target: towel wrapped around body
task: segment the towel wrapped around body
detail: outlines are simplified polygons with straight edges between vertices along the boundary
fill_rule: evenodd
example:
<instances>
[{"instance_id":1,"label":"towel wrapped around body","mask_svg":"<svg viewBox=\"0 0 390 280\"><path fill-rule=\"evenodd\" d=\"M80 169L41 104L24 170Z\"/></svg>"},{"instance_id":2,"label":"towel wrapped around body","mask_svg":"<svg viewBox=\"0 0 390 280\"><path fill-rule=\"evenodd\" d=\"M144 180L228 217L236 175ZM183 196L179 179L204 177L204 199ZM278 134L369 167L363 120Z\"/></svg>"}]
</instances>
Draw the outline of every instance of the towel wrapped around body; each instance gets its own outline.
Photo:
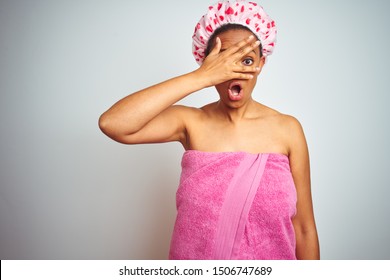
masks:
<instances>
[{"instance_id":1,"label":"towel wrapped around body","mask_svg":"<svg viewBox=\"0 0 390 280\"><path fill-rule=\"evenodd\" d=\"M297 197L294 183L290 169L288 156L281 154L252 154L244 152L206 152L191 150L184 152L182 160L182 172L176 196L177 210L177 216L172 237L169 255L169 259L196 259L200 260L211 259L296 259L295 250L295 236L292 219L296 212L296 205Z\"/></svg>"}]
</instances>

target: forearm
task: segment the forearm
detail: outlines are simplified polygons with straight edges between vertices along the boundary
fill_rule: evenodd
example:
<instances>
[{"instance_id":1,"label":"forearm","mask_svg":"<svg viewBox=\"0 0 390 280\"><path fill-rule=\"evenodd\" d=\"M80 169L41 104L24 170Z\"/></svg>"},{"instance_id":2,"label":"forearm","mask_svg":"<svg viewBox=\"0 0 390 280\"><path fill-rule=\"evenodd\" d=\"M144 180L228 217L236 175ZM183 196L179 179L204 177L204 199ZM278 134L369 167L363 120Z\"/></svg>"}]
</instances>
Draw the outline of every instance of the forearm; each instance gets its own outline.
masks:
<instances>
[{"instance_id":1,"label":"forearm","mask_svg":"<svg viewBox=\"0 0 390 280\"><path fill-rule=\"evenodd\" d=\"M305 231L296 231L296 255L297 259L302 260L319 260L320 258L319 242L316 230L314 229L315 230Z\"/></svg>"},{"instance_id":2,"label":"forearm","mask_svg":"<svg viewBox=\"0 0 390 280\"><path fill-rule=\"evenodd\" d=\"M184 75L179 76L129 95L116 103L100 117L99 124L102 130L107 134L113 133L130 134L134 133L143 128L146 124L160 113L177 102L190 94L205 87L204 86L195 71Z\"/></svg>"}]
</instances>

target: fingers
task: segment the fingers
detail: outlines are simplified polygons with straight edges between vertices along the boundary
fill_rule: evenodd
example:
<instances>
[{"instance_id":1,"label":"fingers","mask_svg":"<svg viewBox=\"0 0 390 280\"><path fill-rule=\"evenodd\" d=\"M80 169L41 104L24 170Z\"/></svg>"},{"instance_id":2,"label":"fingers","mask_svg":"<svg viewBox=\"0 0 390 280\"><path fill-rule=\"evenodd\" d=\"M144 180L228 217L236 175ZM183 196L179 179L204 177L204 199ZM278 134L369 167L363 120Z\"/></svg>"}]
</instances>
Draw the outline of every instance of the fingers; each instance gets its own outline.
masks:
<instances>
[{"instance_id":1,"label":"fingers","mask_svg":"<svg viewBox=\"0 0 390 280\"><path fill-rule=\"evenodd\" d=\"M226 54L227 53L230 55L237 52L239 50L247 45L248 45L254 42L255 41L255 37L254 35L250 35L249 37L243 40L242 40L234 45L230 47L226 50Z\"/></svg>"},{"instance_id":2,"label":"fingers","mask_svg":"<svg viewBox=\"0 0 390 280\"><path fill-rule=\"evenodd\" d=\"M255 41L255 42L248 45L246 45L237 52L241 57L247 54L258 47L260 45L260 41L259 40Z\"/></svg>"},{"instance_id":3,"label":"fingers","mask_svg":"<svg viewBox=\"0 0 390 280\"><path fill-rule=\"evenodd\" d=\"M251 57L252 61L252 65L248 65L243 62L243 57L258 47L260 43L253 34L249 37L227 48L226 50L222 51L222 43L219 37L216 38L215 45L198 70L208 79L210 85L215 85L231 79L238 79L247 80L252 79L260 73L260 69L255 62L255 58Z\"/></svg>"},{"instance_id":4,"label":"fingers","mask_svg":"<svg viewBox=\"0 0 390 280\"><path fill-rule=\"evenodd\" d=\"M249 80L254 78L254 75L253 74L245 73L234 73L234 76L233 74L232 79L245 80Z\"/></svg>"},{"instance_id":5,"label":"fingers","mask_svg":"<svg viewBox=\"0 0 390 280\"><path fill-rule=\"evenodd\" d=\"M237 58L241 58L246 55L250 52L255 49L260 45L260 41L256 39L254 35L252 35L247 38L230 47L225 51L226 55L232 55L236 57Z\"/></svg>"},{"instance_id":6,"label":"fingers","mask_svg":"<svg viewBox=\"0 0 390 280\"><path fill-rule=\"evenodd\" d=\"M232 70L234 71L232 72L243 73L256 73L260 71L260 67L256 66L251 66L239 65L235 65Z\"/></svg>"},{"instance_id":7,"label":"fingers","mask_svg":"<svg viewBox=\"0 0 390 280\"><path fill-rule=\"evenodd\" d=\"M250 71L244 70L246 71L241 71L232 73L232 75L231 79L242 79L247 80L252 79L256 76L259 71L259 70L254 71Z\"/></svg>"}]
</instances>

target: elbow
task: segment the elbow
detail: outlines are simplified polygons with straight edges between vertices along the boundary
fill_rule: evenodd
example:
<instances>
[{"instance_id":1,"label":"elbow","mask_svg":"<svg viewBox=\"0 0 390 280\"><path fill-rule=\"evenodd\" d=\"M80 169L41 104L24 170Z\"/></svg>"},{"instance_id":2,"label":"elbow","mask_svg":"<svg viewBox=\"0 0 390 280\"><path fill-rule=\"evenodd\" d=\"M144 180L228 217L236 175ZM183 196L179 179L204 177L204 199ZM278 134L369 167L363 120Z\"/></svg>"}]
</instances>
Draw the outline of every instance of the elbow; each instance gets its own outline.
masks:
<instances>
[{"instance_id":1,"label":"elbow","mask_svg":"<svg viewBox=\"0 0 390 280\"><path fill-rule=\"evenodd\" d=\"M101 131L108 136L109 136L110 128L111 127L109 119L106 115L106 113L105 113L101 115L98 121L98 125Z\"/></svg>"},{"instance_id":2,"label":"elbow","mask_svg":"<svg viewBox=\"0 0 390 280\"><path fill-rule=\"evenodd\" d=\"M101 131L107 136L113 140L120 143L125 144L131 144L129 141L129 134L125 133L118 124L118 121L114 120L109 116L105 113L100 116L100 117L98 121L98 125Z\"/></svg>"},{"instance_id":3,"label":"elbow","mask_svg":"<svg viewBox=\"0 0 390 280\"><path fill-rule=\"evenodd\" d=\"M108 113L105 113L101 115L98 121L98 125L100 129L105 135L114 140L117 141L119 140L117 140L120 135L120 131L116 124L116 123L111 117L106 114Z\"/></svg>"}]
</instances>

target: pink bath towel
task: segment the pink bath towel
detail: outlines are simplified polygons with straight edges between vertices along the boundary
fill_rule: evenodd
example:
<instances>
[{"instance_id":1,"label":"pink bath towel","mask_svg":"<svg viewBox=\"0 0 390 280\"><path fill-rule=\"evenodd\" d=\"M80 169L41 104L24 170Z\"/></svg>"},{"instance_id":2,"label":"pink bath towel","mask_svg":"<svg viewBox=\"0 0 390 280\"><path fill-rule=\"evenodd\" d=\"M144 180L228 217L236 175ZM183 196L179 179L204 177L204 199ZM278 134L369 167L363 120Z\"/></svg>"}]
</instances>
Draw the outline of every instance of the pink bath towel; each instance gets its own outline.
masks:
<instances>
[{"instance_id":1,"label":"pink bath towel","mask_svg":"<svg viewBox=\"0 0 390 280\"><path fill-rule=\"evenodd\" d=\"M177 217L172 237L169 255L169 259L195 259L200 260L211 259L295 259L295 237L292 219L296 212L296 192L287 156L282 154L252 154L244 152L204 152L191 150L184 153L182 161L182 171L179 188L176 195L177 209Z\"/></svg>"}]
</instances>

